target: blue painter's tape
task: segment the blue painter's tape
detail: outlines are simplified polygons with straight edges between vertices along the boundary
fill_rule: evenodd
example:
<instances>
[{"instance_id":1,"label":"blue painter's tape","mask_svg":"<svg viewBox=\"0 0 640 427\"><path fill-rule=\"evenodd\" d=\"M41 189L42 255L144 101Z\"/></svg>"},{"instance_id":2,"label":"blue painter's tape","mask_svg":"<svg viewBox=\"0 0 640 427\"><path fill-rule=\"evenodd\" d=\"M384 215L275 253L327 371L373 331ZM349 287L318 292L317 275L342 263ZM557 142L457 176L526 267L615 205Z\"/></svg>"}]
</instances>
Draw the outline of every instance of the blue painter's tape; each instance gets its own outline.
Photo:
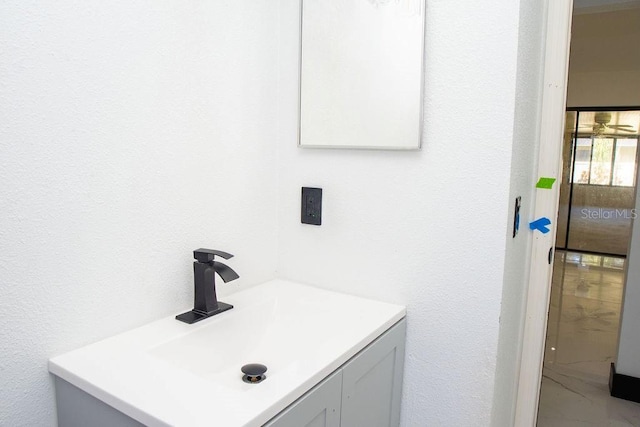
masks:
<instances>
[{"instance_id":1,"label":"blue painter's tape","mask_svg":"<svg viewBox=\"0 0 640 427\"><path fill-rule=\"evenodd\" d=\"M550 230L547 226L551 224L551 222L549 218L545 217L542 217L538 219L529 223L529 226L531 230L537 230L543 233L544 234L548 233Z\"/></svg>"}]
</instances>

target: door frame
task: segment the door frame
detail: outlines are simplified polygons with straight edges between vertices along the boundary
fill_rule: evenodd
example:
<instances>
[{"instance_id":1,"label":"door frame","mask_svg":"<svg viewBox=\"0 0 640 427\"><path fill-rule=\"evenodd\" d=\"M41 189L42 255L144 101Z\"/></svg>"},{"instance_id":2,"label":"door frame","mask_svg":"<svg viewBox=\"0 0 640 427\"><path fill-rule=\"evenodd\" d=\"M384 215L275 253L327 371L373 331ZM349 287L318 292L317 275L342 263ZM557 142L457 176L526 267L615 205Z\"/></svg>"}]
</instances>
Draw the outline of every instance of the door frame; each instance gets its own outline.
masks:
<instances>
[{"instance_id":1,"label":"door frame","mask_svg":"<svg viewBox=\"0 0 640 427\"><path fill-rule=\"evenodd\" d=\"M555 244L557 227L556 222L559 199L559 185L562 169L562 145L565 115L573 0L547 0L546 39L544 43L544 67L539 139L540 137L536 182L538 177L554 177L556 181L551 190L537 189L535 194L534 209L534 218L545 217L552 219L552 231L545 234L535 231L532 240L529 276L517 393L514 426L536 426L543 363L553 263L550 253Z\"/></svg>"}]
</instances>

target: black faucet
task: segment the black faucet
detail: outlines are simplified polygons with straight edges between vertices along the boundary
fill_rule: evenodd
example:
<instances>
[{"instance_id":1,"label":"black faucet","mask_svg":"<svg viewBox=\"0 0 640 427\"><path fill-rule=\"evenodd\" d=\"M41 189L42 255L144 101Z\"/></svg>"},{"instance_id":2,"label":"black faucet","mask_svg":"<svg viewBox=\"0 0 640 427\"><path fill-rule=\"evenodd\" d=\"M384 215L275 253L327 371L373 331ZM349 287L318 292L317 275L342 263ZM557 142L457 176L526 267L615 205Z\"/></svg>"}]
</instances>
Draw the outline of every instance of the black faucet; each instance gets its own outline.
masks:
<instances>
[{"instance_id":1,"label":"black faucet","mask_svg":"<svg viewBox=\"0 0 640 427\"><path fill-rule=\"evenodd\" d=\"M214 261L216 255L228 260L234 255L221 251L201 248L194 251L194 284L195 288L194 309L176 316L176 319L191 324L203 319L213 316L233 308L233 306L217 300L215 285L215 273L219 274L225 283L239 278L238 274L228 266L220 262Z\"/></svg>"}]
</instances>

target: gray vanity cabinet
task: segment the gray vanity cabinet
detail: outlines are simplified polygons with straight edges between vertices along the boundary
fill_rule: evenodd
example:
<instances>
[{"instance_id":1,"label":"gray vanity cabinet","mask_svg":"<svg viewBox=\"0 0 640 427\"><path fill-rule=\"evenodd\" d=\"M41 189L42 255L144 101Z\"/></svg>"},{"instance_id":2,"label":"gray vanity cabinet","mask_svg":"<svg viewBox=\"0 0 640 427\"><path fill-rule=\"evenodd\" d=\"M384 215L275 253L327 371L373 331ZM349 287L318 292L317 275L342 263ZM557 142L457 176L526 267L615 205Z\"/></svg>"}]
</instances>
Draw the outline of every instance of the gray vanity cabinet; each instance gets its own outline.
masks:
<instances>
[{"instance_id":1,"label":"gray vanity cabinet","mask_svg":"<svg viewBox=\"0 0 640 427\"><path fill-rule=\"evenodd\" d=\"M406 320L402 319L352 358L268 422L264 427L398 427L399 421L405 340ZM55 381L58 409L58 419L60 427L107 427L118 426L137 427L143 425L62 379L56 376Z\"/></svg>"},{"instance_id":2,"label":"gray vanity cabinet","mask_svg":"<svg viewBox=\"0 0 640 427\"><path fill-rule=\"evenodd\" d=\"M392 327L326 379L309 391L268 423L264 427L395 427L399 425L400 407L405 341L406 322L405 318Z\"/></svg>"},{"instance_id":3,"label":"gray vanity cabinet","mask_svg":"<svg viewBox=\"0 0 640 427\"><path fill-rule=\"evenodd\" d=\"M400 408L406 322L402 320L344 365L342 379L342 396L341 427L385 427L398 426L400 419Z\"/></svg>"},{"instance_id":4,"label":"gray vanity cabinet","mask_svg":"<svg viewBox=\"0 0 640 427\"><path fill-rule=\"evenodd\" d=\"M342 371L338 370L296 401L265 426L272 427L340 427L341 387L342 389Z\"/></svg>"}]
</instances>

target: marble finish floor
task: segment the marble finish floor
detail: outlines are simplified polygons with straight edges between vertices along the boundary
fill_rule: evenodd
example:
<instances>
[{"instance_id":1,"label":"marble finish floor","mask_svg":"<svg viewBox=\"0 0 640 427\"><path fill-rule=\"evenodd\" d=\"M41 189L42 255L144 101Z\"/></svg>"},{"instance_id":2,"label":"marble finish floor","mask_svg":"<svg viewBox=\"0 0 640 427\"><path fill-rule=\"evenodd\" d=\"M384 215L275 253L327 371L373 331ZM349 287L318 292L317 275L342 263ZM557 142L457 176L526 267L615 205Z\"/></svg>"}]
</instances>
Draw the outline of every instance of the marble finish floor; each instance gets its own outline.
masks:
<instances>
[{"instance_id":1,"label":"marble finish floor","mask_svg":"<svg viewBox=\"0 0 640 427\"><path fill-rule=\"evenodd\" d=\"M608 384L610 364L615 361L624 279L624 258L557 251L554 268L538 419L538 427L575 426L640 426L640 404L611 397L609 393Z\"/></svg>"}]
</instances>

